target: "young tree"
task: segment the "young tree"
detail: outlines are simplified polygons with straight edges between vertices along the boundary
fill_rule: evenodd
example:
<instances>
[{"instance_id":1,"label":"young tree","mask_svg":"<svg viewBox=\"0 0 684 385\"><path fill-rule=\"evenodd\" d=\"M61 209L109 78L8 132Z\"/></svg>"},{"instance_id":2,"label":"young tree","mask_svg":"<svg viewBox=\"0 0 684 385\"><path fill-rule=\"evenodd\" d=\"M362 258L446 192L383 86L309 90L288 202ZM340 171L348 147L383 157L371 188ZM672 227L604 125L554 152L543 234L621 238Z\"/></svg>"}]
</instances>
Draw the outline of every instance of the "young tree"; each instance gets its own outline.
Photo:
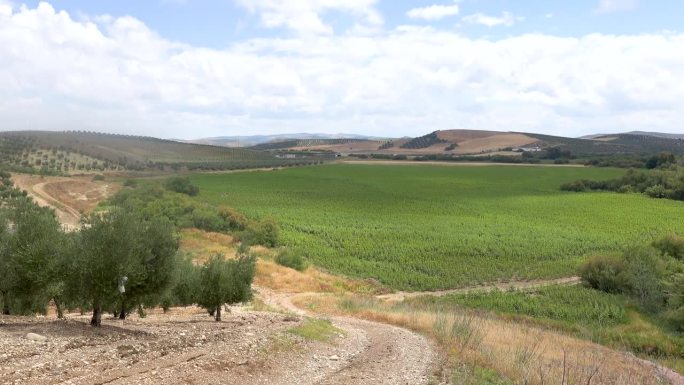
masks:
<instances>
[{"instance_id":1,"label":"young tree","mask_svg":"<svg viewBox=\"0 0 684 385\"><path fill-rule=\"evenodd\" d=\"M221 321L221 307L226 303L230 304L248 301L252 297L251 286L255 271L255 258L251 256L241 256L237 259L233 260L226 260L222 254L215 255L203 266L200 277L200 291L198 300L198 304L211 312L213 310L216 321Z\"/></svg>"}]
</instances>

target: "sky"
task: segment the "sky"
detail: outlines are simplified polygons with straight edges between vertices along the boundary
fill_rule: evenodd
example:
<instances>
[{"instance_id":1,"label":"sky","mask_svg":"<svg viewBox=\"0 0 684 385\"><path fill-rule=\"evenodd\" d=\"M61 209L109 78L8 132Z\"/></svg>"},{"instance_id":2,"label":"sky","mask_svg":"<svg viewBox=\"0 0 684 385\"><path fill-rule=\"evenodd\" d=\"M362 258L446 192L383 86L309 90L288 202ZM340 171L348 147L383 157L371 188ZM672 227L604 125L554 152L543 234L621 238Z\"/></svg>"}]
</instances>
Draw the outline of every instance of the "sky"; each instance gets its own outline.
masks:
<instances>
[{"instance_id":1,"label":"sky","mask_svg":"<svg viewBox=\"0 0 684 385\"><path fill-rule=\"evenodd\" d=\"M40 1L0 0L0 130L82 130L186 139L216 136L268 134L300 132L361 134L387 137L416 136L443 129L475 129L545 133L568 136L641 130L684 134L684 0L409 0L64 0Z\"/></svg>"}]
</instances>

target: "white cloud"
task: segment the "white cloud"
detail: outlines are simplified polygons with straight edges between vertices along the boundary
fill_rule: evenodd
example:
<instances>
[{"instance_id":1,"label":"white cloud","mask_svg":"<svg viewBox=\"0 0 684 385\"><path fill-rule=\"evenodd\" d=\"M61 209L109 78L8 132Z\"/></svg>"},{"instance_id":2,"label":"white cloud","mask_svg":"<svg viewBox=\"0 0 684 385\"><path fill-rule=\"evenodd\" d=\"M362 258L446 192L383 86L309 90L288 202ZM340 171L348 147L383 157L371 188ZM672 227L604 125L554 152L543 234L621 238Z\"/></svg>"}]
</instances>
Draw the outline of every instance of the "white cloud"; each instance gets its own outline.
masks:
<instances>
[{"instance_id":1,"label":"white cloud","mask_svg":"<svg viewBox=\"0 0 684 385\"><path fill-rule=\"evenodd\" d=\"M504 12L499 16L492 16L479 13L474 14L463 17L463 21L470 24L478 24L483 25L488 27L492 27L501 25L506 26L512 26L517 21L523 20L524 18L516 17L509 12Z\"/></svg>"},{"instance_id":2,"label":"white cloud","mask_svg":"<svg viewBox=\"0 0 684 385\"><path fill-rule=\"evenodd\" d=\"M290 131L363 132L378 135L414 135L437 129L464 128L545 132L568 135L624 130L681 130L684 111L684 35L675 33L622 36L594 34L577 38L532 34L495 40L471 39L454 32L427 27L406 26L374 35L298 35L288 38L250 39L221 50L195 47L166 40L135 18L102 17L80 22L42 2L37 8L17 8L9 13L0 13L0 119L3 129L81 129L185 138L234 133L283 132Z\"/></svg>"},{"instance_id":3,"label":"white cloud","mask_svg":"<svg viewBox=\"0 0 684 385\"><path fill-rule=\"evenodd\" d=\"M600 0L599 4L594 10L595 13L602 14L619 12L630 11L638 8L639 4L639 0Z\"/></svg>"},{"instance_id":4,"label":"white cloud","mask_svg":"<svg viewBox=\"0 0 684 385\"><path fill-rule=\"evenodd\" d=\"M262 24L268 28L285 27L299 33L331 34L333 30L331 26L325 23L321 16L325 12L334 11L347 13L357 17L365 24L374 26L383 24L382 16L375 8L376 0L290 0L286 1L278 0L234 0L236 4L248 10L249 12L259 14Z\"/></svg>"},{"instance_id":5,"label":"white cloud","mask_svg":"<svg viewBox=\"0 0 684 385\"><path fill-rule=\"evenodd\" d=\"M451 16L456 16L459 12L459 7L456 3L451 5L431 5L426 7L416 8L411 9L407 12L407 16L413 19L436 20Z\"/></svg>"}]
</instances>

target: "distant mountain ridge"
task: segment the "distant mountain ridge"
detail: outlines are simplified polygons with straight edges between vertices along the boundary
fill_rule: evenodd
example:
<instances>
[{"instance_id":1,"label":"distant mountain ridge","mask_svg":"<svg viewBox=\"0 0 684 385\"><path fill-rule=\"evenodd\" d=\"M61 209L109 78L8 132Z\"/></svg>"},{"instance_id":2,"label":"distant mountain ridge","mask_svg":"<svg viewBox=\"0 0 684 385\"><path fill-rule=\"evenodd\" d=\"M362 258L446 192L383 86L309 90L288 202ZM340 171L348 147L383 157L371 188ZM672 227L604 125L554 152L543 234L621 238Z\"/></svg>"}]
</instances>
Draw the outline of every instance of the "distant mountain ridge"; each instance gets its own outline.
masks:
<instances>
[{"instance_id":1,"label":"distant mountain ridge","mask_svg":"<svg viewBox=\"0 0 684 385\"><path fill-rule=\"evenodd\" d=\"M339 139L377 140L382 138L356 134L346 134L342 133L334 134L312 133L289 133L287 134L261 135L246 135L224 136L203 138L183 141L189 143L214 145L228 147L250 147L263 144L281 142L295 140L316 140Z\"/></svg>"},{"instance_id":2,"label":"distant mountain ridge","mask_svg":"<svg viewBox=\"0 0 684 385\"><path fill-rule=\"evenodd\" d=\"M267 135L240 138L242 146L249 146L250 140L269 140L252 146L251 149L273 152L293 151L298 152L328 152L346 154L423 155L506 155L515 156L528 151L538 151L547 148L557 147L579 156L607 155L612 154L650 154L667 151L684 155L684 135L636 132L619 134L597 135L581 138L565 137L531 133L458 129L434 131L422 136L397 138L375 138L358 135L297 134Z\"/></svg>"},{"instance_id":3,"label":"distant mountain ridge","mask_svg":"<svg viewBox=\"0 0 684 385\"><path fill-rule=\"evenodd\" d=\"M613 137L623 135L646 136L651 137L669 139L684 139L684 134L679 134L658 132L636 131L632 131L628 132L609 134L596 134L586 135L579 138L582 139L592 139Z\"/></svg>"}]
</instances>

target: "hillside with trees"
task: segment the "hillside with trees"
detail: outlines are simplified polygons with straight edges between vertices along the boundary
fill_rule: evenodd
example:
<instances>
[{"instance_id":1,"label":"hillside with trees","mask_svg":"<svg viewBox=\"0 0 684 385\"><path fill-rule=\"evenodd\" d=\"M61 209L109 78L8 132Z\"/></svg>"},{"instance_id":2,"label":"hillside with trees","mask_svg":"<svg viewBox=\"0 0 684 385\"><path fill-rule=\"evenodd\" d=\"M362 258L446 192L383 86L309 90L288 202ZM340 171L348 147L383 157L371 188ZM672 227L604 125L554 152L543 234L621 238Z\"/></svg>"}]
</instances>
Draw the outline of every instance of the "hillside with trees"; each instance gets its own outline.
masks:
<instances>
[{"instance_id":1,"label":"hillside with trees","mask_svg":"<svg viewBox=\"0 0 684 385\"><path fill-rule=\"evenodd\" d=\"M266 152L247 149L236 149L209 145L185 143L149 137L108 134L78 131L53 132L45 131L19 131L0 133L0 162L16 171L33 172L40 172L44 174L71 174L75 173L132 170L225 170L298 165L318 163L321 159L280 159Z\"/></svg>"}]
</instances>

